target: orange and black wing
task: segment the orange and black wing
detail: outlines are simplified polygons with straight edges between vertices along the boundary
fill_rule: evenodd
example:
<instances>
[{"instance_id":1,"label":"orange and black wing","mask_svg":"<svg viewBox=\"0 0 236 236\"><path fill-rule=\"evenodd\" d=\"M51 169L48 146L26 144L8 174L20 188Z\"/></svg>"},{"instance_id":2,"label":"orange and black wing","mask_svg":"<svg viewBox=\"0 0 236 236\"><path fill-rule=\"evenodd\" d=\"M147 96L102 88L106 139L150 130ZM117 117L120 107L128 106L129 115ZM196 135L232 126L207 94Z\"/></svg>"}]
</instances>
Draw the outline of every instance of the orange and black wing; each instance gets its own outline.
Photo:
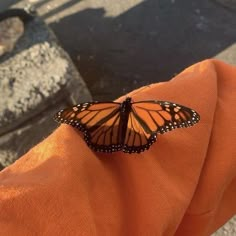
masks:
<instances>
[{"instance_id":1,"label":"orange and black wing","mask_svg":"<svg viewBox=\"0 0 236 236\"><path fill-rule=\"evenodd\" d=\"M200 119L199 114L195 111L191 109L184 106L169 102L165 101L141 101L132 103L132 108L129 116L123 150L125 152L132 153L136 152L138 153L148 149L156 140L158 133L162 134L166 132L170 131L176 128L188 127L193 125L197 123Z\"/></svg>"},{"instance_id":2,"label":"orange and black wing","mask_svg":"<svg viewBox=\"0 0 236 236\"><path fill-rule=\"evenodd\" d=\"M89 103L85 103L79 104L74 106L60 111L56 114L54 118L57 122L61 123L65 123L77 128L84 133L84 138L88 145L95 151L110 152L118 151L122 149L122 139L121 135L119 131L120 119L120 103L112 102L93 102Z\"/></svg>"}]
</instances>

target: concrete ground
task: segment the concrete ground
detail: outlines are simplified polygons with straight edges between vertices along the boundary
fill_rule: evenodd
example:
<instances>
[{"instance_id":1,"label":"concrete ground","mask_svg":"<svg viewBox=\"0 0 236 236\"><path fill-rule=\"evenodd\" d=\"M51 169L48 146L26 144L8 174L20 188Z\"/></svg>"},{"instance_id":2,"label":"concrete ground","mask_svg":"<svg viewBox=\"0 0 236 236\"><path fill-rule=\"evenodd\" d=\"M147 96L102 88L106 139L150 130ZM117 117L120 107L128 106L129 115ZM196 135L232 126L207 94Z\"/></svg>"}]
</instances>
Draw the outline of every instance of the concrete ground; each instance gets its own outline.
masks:
<instances>
[{"instance_id":1,"label":"concrete ground","mask_svg":"<svg viewBox=\"0 0 236 236\"><path fill-rule=\"evenodd\" d=\"M127 1L105 0L25 0L19 1L13 0L0 1L0 10L16 4L24 4L29 3L34 5L39 13L54 31L65 50L69 53L89 88L95 100L107 100L114 99L121 95L138 87L155 82L168 80L184 68L194 63L207 58L216 57L231 63L236 62L235 46L236 32L236 11L220 4L224 0L202 0L194 1L184 0L180 1L172 0L131 0Z\"/></svg>"},{"instance_id":2,"label":"concrete ground","mask_svg":"<svg viewBox=\"0 0 236 236\"><path fill-rule=\"evenodd\" d=\"M55 33L63 47L70 55L91 92L95 100L111 100L141 86L156 82L168 80L184 68L196 62L209 58L215 57L236 65L236 14L235 1L231 1L232 9L229 1L217 0L202 0L194 1L184 0L180 1L174 0L123 0L119 1L113 0L17 0L5 0L0 2L0 10L3 10L15 4L22 6L29 3L35 6L40 16L45 20ZM231 236L236 235L236 226L235 219L233 219L216 233L217 236L226 235Z\"/></svg>"}]
</instances>

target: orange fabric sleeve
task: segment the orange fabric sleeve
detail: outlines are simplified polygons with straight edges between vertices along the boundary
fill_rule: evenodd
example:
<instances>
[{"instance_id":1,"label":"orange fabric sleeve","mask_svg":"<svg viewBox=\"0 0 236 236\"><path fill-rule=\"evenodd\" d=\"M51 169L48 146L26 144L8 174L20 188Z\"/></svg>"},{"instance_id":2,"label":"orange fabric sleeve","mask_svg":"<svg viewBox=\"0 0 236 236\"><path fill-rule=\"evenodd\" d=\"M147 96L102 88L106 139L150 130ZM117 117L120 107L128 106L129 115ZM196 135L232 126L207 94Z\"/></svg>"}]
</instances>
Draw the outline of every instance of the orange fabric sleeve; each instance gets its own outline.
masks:
<instances>
[{"instance_id":1,"label":"orange fabric sleeve","mask_svg":"<svg viewBox=\"0 0 236 236\"><path fill-rule=\"evenodd\" d=\"M68 125L62 125L46 139L31 150L12 165L0 172L0 235L25 235L111 235L116 236L121 235L208 236L229 219L236 211L236 126L235 122L236 112L236 79L236 67L231 66L215 60L206 60L188 68L168 82L154 84L137 90L130 94L134 101L152 99L172 101L195 109L201 116L201 121L193 127L185 129L177 129L163 135L159 135L156 143L147 151L140 154L126 154L119 152L113 154L95 153L89 149L78 132Z\"/></svg>"}]
</instances>

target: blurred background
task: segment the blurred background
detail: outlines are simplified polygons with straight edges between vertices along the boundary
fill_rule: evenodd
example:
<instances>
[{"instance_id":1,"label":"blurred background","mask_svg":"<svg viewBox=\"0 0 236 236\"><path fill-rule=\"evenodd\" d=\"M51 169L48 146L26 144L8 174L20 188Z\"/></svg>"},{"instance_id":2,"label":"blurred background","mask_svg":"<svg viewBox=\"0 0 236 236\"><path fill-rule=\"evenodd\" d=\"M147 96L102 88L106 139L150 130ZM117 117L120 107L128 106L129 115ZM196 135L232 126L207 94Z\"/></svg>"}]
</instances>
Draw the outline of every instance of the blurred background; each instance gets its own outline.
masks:
<instances>
[{"instance_id":1,"label":"blurred background","mask_svg":"<svg viewBox=\"0 0 236 236\"><path fill-rule=\"evenodd\" d=\"M112 100L142 86L163 81L167 81L182 70L192 64L208 58L216 58L232 64L236 64L236 0L200 0L196 1L184 0L74 0L1 0L0 5L0 11L15 8L32 7L37 13L33 22L25 26L25 31L22 37L12 51L0 57L0 97L0 169L10 164L51 133L57 125L52 119L53 114L62 107L72 103L77 103L92 100ZM233 218L213 236L236 235L236 219Z\"/></svg>"}]
</instances>

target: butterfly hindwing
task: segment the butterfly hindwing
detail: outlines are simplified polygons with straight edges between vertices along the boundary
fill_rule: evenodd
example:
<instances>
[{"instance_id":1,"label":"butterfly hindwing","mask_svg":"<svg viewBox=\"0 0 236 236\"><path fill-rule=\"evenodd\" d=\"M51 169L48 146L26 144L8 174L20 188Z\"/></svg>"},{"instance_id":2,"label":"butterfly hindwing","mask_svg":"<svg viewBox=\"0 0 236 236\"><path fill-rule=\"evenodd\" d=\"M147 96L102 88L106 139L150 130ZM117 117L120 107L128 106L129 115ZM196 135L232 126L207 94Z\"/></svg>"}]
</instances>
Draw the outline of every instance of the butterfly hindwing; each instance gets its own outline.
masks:
<instances>
[{"instance_id":1,"label":"butterfly hindwing","mask_svg":"<svg viewBox=\"0 0 236 236\"><path fill-rule=\"evenodd\" d=\"M149 149L152 143L156 141L156 133L152 133L151 129L147 129L147 127L132 110L129 115L129 119L128 120L126 133L124 142L124 146L123 150L124 152L133 153L139 153L145 150Z\"/></svg>"}]
</instances>

